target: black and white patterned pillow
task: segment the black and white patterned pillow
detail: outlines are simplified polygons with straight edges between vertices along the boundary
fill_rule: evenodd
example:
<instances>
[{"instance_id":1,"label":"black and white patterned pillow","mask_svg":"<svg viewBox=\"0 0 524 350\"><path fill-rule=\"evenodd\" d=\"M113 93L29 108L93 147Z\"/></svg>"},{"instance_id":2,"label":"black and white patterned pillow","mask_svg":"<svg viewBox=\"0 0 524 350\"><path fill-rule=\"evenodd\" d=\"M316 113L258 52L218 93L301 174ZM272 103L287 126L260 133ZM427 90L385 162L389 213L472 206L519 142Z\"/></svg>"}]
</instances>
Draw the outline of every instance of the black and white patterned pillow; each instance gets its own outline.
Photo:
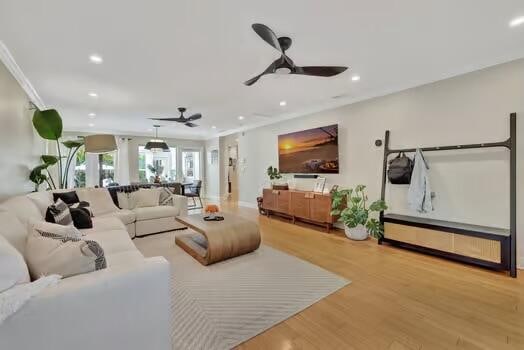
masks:
<instances>
[{"instance_id":1,"label":"black and white patterned pillow","mask_svg":"<svg viewBox=\"0 0 524 350\"><path fill-rule=\"evenodd\" d=\"M99 270L107 268L107 264L103 248L96 241L79 238L69 237L65 236L61 236L54 233L42 231L37 229L36 231L39 235L43 237L61 241L62 243L73 242L85 242L88 252L93 255L95 264L95 270ZM83 247L80 247L80 250L87 253Z\"/></svg>"},{"instance_id":2,"label":"black and white patterned pillow","mask_svg":"<svg viewBox=\"0 0 524 350\"><path fill-rule=\"evenodd\" d=\"M49 222L61 225L73 225L73 220L70 212L69 207L65 202L60 199L58 199L55 203L47 208L45 220Z\"/></svg>"}]
</instances>

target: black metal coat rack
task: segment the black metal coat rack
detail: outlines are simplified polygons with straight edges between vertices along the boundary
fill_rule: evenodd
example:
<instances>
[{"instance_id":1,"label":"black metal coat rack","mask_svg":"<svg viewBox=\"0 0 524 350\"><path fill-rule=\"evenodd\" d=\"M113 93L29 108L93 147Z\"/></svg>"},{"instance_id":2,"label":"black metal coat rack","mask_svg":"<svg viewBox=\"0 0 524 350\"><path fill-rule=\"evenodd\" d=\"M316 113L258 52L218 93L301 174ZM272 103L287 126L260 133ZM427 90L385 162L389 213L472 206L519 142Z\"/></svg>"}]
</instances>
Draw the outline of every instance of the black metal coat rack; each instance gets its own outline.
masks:
<instances>
[{"instance_id":1,"label":"black metal coat rack","mask_svg":"<svg viewBox=\"0 0 524 350\"><path fill-rule=\"evenodd\" d=\"M510 135L507 140L500 142L455 145L447 146L423 147L419 149L425 152L437 151L456 150L470 149L489 148L502 147L507 148L510 152L510 242L510 247L509 270L512 277L517 277L516 244L516 231L517 227L516 216L516 117L517 113L510 113ZM385 193L387 181L387 174L388 156L395 153L406 152L415 152L417 148L393 149L389 149L390 135L390 131L386 129L384 143L383 171L382 176L381 199L385 201ZM381 222L383 222L383 211L380 215Z\"/></svg>"}]
</instances>

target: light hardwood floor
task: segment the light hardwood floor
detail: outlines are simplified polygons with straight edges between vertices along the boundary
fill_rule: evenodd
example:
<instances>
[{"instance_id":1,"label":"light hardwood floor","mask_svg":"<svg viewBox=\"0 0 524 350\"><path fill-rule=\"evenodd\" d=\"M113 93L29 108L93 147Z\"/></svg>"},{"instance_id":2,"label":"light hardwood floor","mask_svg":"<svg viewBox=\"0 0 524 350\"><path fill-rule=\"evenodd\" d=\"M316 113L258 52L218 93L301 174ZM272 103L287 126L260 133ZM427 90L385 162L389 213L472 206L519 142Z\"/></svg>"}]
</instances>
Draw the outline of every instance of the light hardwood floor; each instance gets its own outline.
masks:
<instances>
[{"instance_id":1,"label":"light hardwood floor","mask_svg":"<svg viewBox=\"0 0 524 350\"><path fill-rule=\"evenodd\" d=\"M306 225L299 226L291 224L287 221L259 216L256 210L222 203L222 210L236 213L259 222L263 243L308 261L351 280L351 284L238 347L239 350L256 349L366 349L387 349L391 350L410 349L524 349L524 270L519 278L513 279L503 274L419 254L384 245L380 246L373 240L358 242L348 240L340 233L328 234Z\"/></svg>"}]
</instances>

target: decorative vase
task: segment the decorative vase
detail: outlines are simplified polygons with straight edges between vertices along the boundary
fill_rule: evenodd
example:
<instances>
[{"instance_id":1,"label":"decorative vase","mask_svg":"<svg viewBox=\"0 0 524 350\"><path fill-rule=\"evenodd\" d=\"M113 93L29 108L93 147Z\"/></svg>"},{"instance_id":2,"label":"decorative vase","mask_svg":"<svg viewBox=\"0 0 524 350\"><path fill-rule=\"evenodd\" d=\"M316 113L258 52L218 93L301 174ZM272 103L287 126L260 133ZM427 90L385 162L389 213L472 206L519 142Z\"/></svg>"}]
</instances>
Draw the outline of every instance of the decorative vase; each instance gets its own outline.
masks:
<instances>
[{"instance_id":1,"label":"decorative vase","mask_svg":"<svg viewBox=\"0 0 524 350\"><path fill-rule=\"evenodd\" d=\"M349 228L349 227L345 225L344 227L345 235L349 238L353 240L365 240L367 239L369 235L365 226L361 224L360 224L353 228Z\"/></svg>"}]
</instances>

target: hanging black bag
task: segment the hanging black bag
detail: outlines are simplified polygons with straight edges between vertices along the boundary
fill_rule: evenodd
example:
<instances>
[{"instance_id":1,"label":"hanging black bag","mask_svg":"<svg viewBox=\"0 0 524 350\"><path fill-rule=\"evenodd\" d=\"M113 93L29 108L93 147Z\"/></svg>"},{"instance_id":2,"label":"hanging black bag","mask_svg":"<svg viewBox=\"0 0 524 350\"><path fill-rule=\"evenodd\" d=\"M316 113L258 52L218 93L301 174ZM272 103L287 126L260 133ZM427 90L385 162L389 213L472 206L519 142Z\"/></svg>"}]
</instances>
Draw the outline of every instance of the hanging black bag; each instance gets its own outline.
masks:
<instances>
[{"instance_id":1,"label":"hanging black bag","mask_svg":"<svg viewBox=\"0 0 524 350\"><path fill-rule=\"evenodd\" d=\"M401 152L393 159L389 161L389 167L387 172L389 181L393 184L410 184L413 167L414 163L412 159L405 155L404 152Z\"/></svg>"}]
</instances>

